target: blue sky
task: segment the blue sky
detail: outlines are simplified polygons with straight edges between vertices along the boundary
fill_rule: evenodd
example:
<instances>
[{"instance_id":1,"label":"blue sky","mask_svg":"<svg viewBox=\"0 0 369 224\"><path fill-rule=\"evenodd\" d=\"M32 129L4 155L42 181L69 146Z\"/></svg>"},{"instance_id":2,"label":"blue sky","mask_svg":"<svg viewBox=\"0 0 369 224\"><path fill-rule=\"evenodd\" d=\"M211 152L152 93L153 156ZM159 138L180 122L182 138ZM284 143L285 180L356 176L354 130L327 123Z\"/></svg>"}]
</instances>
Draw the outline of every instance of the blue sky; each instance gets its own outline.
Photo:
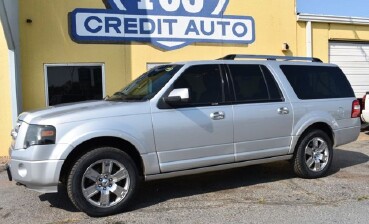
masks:
<instances>
[{"instance_id":1,"label":"blue sky","mask_svg":"<svg viewBox=\"0 0 369 224\"><path fill-rule=\"evenodd\" d=\"M297 0L297 12L304 13L315 14L332 15L341 16L364 17L369 18L369 0Z\"/></svg>"}]
</instances>

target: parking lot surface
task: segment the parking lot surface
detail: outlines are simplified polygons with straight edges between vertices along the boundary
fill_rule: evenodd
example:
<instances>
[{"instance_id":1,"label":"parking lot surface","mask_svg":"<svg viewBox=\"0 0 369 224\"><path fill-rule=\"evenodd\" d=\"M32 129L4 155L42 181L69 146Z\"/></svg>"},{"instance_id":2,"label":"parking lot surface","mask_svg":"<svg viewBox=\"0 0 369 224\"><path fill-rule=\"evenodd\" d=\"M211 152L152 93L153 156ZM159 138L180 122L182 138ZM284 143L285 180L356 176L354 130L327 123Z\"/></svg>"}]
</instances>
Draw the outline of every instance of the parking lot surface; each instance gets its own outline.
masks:
<instances>
[{"instance_id":1,"label":"parking lot surface","mask_svg":"<svg viewBox=\"0 0 369 224\"><path fill-rule=\"evenodd\" d=\"M328 176L320 179L310 180L297 178L292 171L288 162L281 162L247 167L224 171L144 183L141 188L137 197L130 210L118 215L102 218L92 218L76 210L68 199L64 188L58 194L43 194L31 191L8 181L5 170L0 170L0 223L135 223L264 223L268 222L277 223L368 223L369 217L369 132L363 132L358 141L351 144L339 147L335 150L334 159L331 170Z\"/></svg>"}]
</instances>

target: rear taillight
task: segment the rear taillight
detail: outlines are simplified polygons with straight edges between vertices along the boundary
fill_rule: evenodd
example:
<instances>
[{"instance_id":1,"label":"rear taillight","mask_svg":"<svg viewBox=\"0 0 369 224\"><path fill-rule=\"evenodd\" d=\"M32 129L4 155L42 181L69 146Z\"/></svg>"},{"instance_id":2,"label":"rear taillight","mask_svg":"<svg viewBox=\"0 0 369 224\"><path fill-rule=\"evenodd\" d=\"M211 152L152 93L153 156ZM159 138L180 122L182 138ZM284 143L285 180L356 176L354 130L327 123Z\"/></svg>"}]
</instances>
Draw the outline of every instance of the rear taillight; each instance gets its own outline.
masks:
<instances>
[{"instance_id":1,"label":"rear taillight","mask_svg":"<svg viewBox=\"0 0 369 224\"><path fill-rule=\"evenodd\" d=\"M357 118L359 117L361 112L360 108L360 104L359 100L354 100L352 104L352 110L351 117L353 118Z\"/></svg>"},{"instance_id":2,"label":"rear taillight","mask_svg":"<svg viewBox=\"0 0 369 224\"><path fill-rule=\"evenodd\" d=\"M365 94L362 99L362 110L365 110L365 104L366 98L366 94Z\"/></svg>"}]
</instances>

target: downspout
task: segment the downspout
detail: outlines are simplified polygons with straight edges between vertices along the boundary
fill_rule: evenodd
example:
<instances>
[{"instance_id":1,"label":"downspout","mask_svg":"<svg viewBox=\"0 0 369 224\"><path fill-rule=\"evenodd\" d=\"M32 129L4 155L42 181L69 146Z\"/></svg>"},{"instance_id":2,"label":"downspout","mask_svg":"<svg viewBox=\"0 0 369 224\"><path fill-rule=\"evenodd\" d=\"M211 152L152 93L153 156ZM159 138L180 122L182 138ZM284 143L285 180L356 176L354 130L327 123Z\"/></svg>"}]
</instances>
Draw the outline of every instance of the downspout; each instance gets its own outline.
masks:
<instances>
[{"instance_id":1,"label":"downspout","mask_svg":"<svg viewBox=\"0 0 369 224\"><path fill-rule=\"evenodd\" d=\"M16 13L16 23L17 23L16 27L12 27L9 19L9 15L13 15L13 13L7 11L4 0L0 0L0 15L8 47L9 65L9 71L11 98L11 106L13 126L16 124L18 116L22 109L21 87L20 83L19 70L19 41L18 36L14 34L12 29L18 29L18 13ZM18 0L8 0L8 4L15 4L13 8L18 9Z\"/></svg>"},{"instance_id":2,"label":"downspout","mask_svg":"<svg viewBox=\"0 0 369 224\"><path fill-rule=\"evenodd\" d=\"M311 21L307 21L306 24L306 56L308 57L312 57L313 55L312 38L312 23Z\"/></svg>"}]
</instances>

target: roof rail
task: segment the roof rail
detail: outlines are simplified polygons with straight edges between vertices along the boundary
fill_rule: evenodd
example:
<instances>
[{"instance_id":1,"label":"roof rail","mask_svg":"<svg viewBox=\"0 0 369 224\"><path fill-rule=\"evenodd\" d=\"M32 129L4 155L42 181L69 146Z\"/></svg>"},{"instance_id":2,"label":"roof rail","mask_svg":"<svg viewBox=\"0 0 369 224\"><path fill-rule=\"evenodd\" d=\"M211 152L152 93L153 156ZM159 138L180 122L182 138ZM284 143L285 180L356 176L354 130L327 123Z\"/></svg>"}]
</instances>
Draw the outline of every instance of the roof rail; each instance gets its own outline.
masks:
<instances>
[{"instance_id":1,"label":"roof rail","mask_svg":"<svg viewBox=\"0 0 369 224\"><path fill-rule=\"evenodd\" d=\"M310 57L302 57L284 56L265 55L253 55L235 54L231 54L217 60L226 60L245 59L263 59L277 61L275 60L294 61L305 61L318 62L322 63L322 60L318 58Z\"/></svg>"}]
</instances>

